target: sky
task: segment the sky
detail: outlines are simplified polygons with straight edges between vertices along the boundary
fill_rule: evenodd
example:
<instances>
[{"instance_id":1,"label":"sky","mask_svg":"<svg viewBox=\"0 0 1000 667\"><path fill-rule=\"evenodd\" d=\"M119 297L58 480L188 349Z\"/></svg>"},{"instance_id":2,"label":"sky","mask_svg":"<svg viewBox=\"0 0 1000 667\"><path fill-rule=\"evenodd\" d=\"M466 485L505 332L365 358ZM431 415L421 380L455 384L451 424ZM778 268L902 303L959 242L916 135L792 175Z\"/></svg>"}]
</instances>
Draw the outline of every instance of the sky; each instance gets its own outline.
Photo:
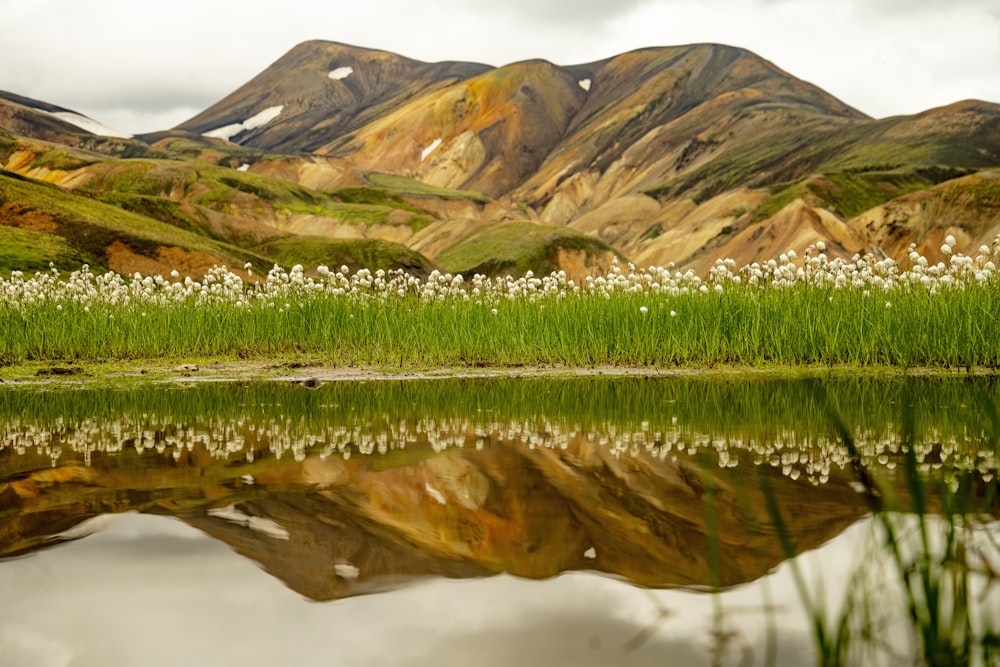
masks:
<instances>
[{"instance_id":1,"label":"sky","mask_svg":"<svg viewBox=\"0 0 1000 667\"><path fill-rule=\"evenodd\" d=\"M617 0L423 0L366 0L349 4L327 0L282 0L278 2L182 0L160 3L125 0L0 0L0 14L6 27L0 43L0 89L75 110L119 131L138 133L172 128L229 94L301 41L319 39L390 51L423 61L458 60L500 65L537 57L564 65L587 63L637 48L711 42L744 47L874 117L914 113L967 98L1000 103L1000 0Z\"/></svg>"}]
</instances>

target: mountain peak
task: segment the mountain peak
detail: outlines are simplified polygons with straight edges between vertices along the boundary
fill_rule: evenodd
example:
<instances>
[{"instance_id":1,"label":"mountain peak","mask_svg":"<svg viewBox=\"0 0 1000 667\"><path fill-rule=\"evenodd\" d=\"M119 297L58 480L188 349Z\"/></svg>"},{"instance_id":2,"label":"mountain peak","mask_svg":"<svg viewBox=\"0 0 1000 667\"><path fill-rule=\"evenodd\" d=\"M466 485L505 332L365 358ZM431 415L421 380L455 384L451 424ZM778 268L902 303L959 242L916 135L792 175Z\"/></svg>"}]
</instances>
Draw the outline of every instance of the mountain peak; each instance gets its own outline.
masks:
<instances>
[{"instance_id":1,"label":"mountain peak","mask_svg":"<svg viewBox=\"0 0 1000 667\"><path fill-rule=\"evenodd\" d=\"M645 264L674 262L699 268L722 252L748 262L820 239L847 256L874 244L890 254L912 242L941 245L921 230L940 227L910 194L1000 163L1000 105L969 99L914 115L875 120L744 48L711 43L645 47L582 65L558 65L543 59L527 59L499 67L455 61L425 62L385 51L313 39L295 46L246 84L174 130L144 137L151 145L122 141L114 154L160 158L105 166L93 154L57 157L0 135L0 165L21 175L89 189L89 193L143 183L138 192L116 193L108 200L191 228L203 225L228 241L314 234L325 242L281 240L267 251L285 258L297 248L344 239L403 243L450 270L448 249L464 241L495 246L529 236L545 261L574 256L578 270L600 270L596 256L615 252ZM93 150L101 140L59 120L60 107L0 93L0 125L11 133ZM987 178L934 194L933 202L993 200L996 184ZM978 222L960 221L970 241L992 240L992 213L982 212ZM883 203L861 226L848 224ZM577 255L584 241L604 243ZM474 265L499 266L492 257ZM912 224L898 219L904 209ZM473 234L486 227L495 234Z\"/></svg>"},{"instance_id":2,"label":"mountain peak","mask_svg":"<svg viewBox=\"0 0 1000 667\"><path fill-rule=\"evenodd\" d=\"M339 138L421 90L433 90L487 70L489 66L464 63L424 63L389 52L315 40L298 44L261 73L215 105L174 129L202 134L226 134L231 141L279 151L297 152L313 150ZM273 115L266 124L257 125L247 122L265 111Z\"/></svg>"}]
</instances>

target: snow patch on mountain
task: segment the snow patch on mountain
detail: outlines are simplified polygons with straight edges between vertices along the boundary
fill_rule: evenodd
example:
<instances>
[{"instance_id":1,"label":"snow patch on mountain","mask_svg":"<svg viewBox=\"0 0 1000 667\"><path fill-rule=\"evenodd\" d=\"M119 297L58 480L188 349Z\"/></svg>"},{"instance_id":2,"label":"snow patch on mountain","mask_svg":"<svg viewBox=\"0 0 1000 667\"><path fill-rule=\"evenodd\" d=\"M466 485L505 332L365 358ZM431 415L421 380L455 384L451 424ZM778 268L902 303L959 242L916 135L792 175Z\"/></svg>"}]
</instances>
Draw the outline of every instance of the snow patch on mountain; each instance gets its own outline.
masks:
<instances>
[{"instance_id":1,"label":"snow patch on mountain","mask_svg":"<svg viewBox=\"0 0 1000 667\"><path fill-rule=\"evenodd\" d=\"M220 138L228 141L234 136L242 132L262 127L279 116L284 109L284 105L278 105L267 108L240 123L235 123L202 133L202 136L213 138Z\"/></svg>"},{"instance_id":2,"label":"snow patch on mountain","mask_svg":"<svg viewBox=\"0 0 1000 667\"><path fill-rule=\"evenodd\" d=\"M346 78L351 75L354 71L353 67L347 66L339 67L332 70L328 73L329 78L335 80L341 80Z\"/></svg>"},{"instance_id":3,"label":"snow patch on mountain","mask_svg":"<svg viewBox=\"0 0 1000 667\"><path fill-rule=\"evenodd\" d=\"M278 117L283 110L284 105L280 105L270 107L262 111L243 122L244 127L248 130L263 126Z\"/></svg>"},{"instance_id":4,"label":"snow patch on mountain","mask_svg":"<svg viewBox=\"0 0 1000 667\"><path fill-rule=\"evenodd\" d=\"M578 85L585 91L589 92L592 83L591 79L588 78L578 81Z\"/></svg>"},{"instance_id":5,"label":"snow patch on mountain","mask_svg":"<svg viewBox=\"0 0 1000 667\"><path fill-rule=\"evenodd\" d=\"M110 128L94 120L87 117L70 111L52 112L42 112L57 118L99 136L115 137L120 138L131 138L133 135Z\"/></svg>"},{"instance_id":6,"label":"snow patch on mountain","mask_svg":"<svg viewBox=\"0 0 1000 667\"><path fill-rule=\"evenodd\" d=\"M440 146L442 142L442 138L436 138L433 142L422 150L421 155L421 161L425 160L432 152Z\"/></svg>"},{"instance_id":7,"label":"snow patch on mountain","mask_svg":"<svg viewBox=\"0 0 1000 667\"><path fill-rule=\"evenodd\" d=\"M224 507L209 509L207 513L209 516L221 518L259 533L278 539L286 540L290 539L290 534L286 529L272 519L265 517L251 516L237 509L235 505L229 505Z\"/></svg>"},{"instance_id":8,"label":"snow patch on mountain","mask_svg":"<svg viewBox=\"0 0 1000 667\"><path fill-rule=\"evenodd\" d=\"M447 501L444 495L438 490L432 486L428 483L425 483L425 490L429 496L435 500L438 504L442 505L446 505Z\"/></svg>"}]
</instances>

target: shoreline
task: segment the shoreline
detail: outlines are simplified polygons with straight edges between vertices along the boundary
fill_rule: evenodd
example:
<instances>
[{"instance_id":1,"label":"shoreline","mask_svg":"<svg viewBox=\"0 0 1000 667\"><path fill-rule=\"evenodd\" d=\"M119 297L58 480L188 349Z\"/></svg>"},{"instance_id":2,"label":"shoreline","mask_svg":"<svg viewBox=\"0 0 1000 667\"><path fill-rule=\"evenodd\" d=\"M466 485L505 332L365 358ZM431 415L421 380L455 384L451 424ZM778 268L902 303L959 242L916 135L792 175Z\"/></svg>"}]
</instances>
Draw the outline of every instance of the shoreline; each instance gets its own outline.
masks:
<instances>
[{"instance_id":1,"label":"shoreline","mask_svg":"<svg viewBox=\"0 0 1000 667\"><path fill-rule=\"evenodd\" d=\"M228 358L111 360L90 360L76 361L54 360L22 362L0 368L0 387L58 386L62 387L83 386L107 383L122 384L218 382L285 382L314 386L328 382L466 379L491 379L617 377L663 378L700 376L726 378L789 379L864 377L871 378L932 377L943 378L999 376L1000 369L984 367L928 367L825 365L763 365L654 366L480 365L376 366L338 365L314 358L276 356L272 358L251 360Z\"/></svg>"}]
</instances>

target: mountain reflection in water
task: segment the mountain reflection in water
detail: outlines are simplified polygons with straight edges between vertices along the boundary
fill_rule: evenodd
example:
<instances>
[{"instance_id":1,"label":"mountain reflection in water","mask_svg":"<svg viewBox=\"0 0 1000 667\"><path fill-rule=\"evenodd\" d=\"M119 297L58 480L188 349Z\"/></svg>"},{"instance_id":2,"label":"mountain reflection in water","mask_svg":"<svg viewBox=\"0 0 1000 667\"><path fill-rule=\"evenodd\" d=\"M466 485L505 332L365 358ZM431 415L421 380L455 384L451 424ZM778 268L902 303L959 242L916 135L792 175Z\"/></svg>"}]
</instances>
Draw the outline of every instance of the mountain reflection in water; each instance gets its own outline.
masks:
<instances>
[{"instance_id":1,"label":"mountain reflection in water","mask_svg":"<svg viewBox=\"0 0 1000 667\"><path fill-rule=\"evenodd\" d=\"M0 557L31 553L86 534L82 521L103 515L136 512L173 517L228 545L310 600L329 600L386 590L435 577L470 579L503 574L539 580L574 571L597 571L646 587L710 590L756 581L794 554L818 548L867 516L872 508L857 475L863 469L877 479L888 510L911 511L912 481L897 464L912 447L920 478L969 497L978 514L996 516L996 389L989 380L772 380L673 378L516 379L329 383L317 389L273 383L58 390L17 387L0 389ZM845 448L833 426L846 423L858 451ZM901 432L902 413L911 414L907 433ZM939 499L929 498L928 511L941 511Z\"/></svg>"}]
</instances>

